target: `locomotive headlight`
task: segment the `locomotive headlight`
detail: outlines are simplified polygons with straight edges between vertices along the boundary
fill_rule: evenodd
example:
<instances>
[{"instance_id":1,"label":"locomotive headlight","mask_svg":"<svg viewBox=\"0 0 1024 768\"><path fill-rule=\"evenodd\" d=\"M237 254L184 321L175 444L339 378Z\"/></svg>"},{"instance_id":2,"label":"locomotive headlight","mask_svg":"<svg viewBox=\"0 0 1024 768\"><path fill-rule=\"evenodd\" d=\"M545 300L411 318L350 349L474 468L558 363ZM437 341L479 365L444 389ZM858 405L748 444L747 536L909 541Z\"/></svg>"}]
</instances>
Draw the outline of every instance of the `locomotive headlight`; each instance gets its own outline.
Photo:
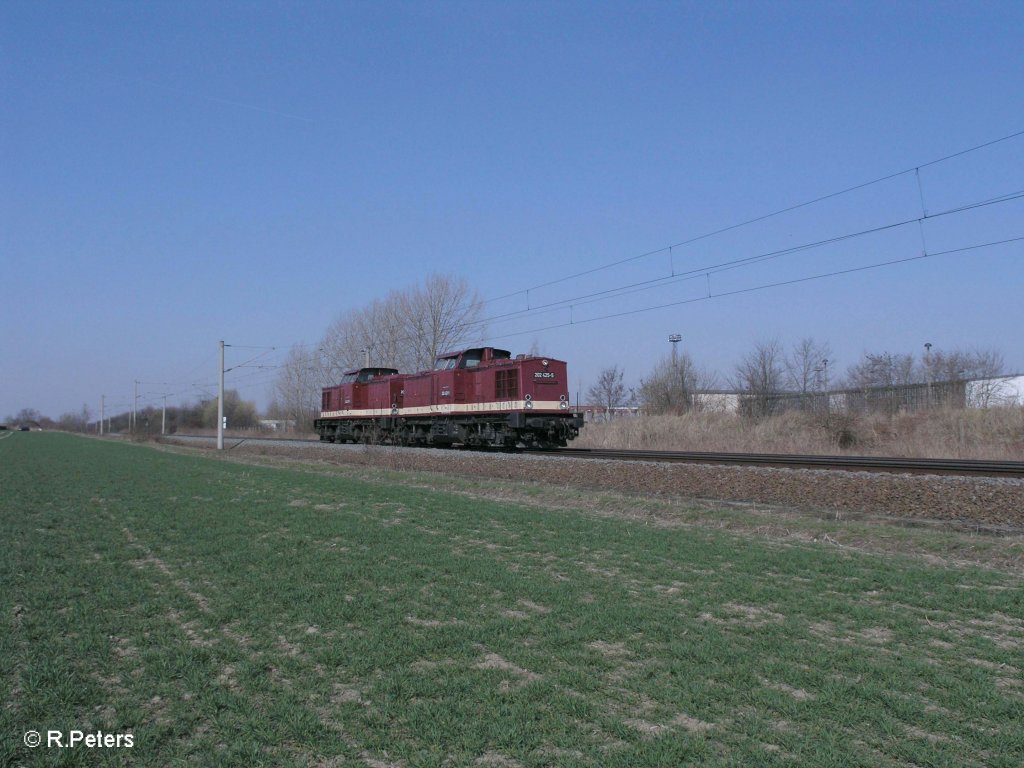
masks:
<instances>
[{"instance_id":1,"label":"locomotive headlight","mask_svg":"<svg viewBox=\"0 0 1024 768\"><path fill-rule=\"evenodd\" d=\"M564 400L563 399L560 403L560 408L564 410L568 410L568 402Z\"/></svg>"},{"instance_id":2,"label":"locomotive headlight","mask_svg":"<svg viewBox=\"0 0 1024 768\"><path fill-rule=\"evenodd\" d=\"M525 404L525 408L528 410L533 408L533 404L532 400L526 400Z\"/></svg>"}]
</instances>

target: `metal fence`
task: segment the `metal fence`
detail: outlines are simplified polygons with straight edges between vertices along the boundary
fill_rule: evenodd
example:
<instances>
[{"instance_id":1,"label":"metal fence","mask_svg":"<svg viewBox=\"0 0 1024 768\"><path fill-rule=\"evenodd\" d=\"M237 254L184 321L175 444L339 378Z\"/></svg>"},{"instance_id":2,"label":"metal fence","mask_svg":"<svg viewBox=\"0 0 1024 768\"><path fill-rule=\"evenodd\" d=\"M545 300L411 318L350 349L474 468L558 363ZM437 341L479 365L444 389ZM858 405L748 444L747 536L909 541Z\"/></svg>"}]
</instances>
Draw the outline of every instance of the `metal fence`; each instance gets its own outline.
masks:
<instances>
[{"instance_id":1,"label":"metal fence","mask_svg":"<svg viewBox=\"0 0 1024 768\"><path fill-rule=\"evenodd\" d=\"M925 383L807 393L781 393L765 395L742 394L739 398L739 412L745 415L754 416L776 415L789 412L862 414L877 413L892 415L900 413L909 413L939 408L964 408L967 404L967 383L963 381Z\"/></svg>"},{"instance_id":2,"label":"metal fence","mask_svg":"<svg viewBox=\"0 0 1024 768\"><path fill-rule=\"evenodd\" d=\"M1024 374L1014 374L992 378L908 384L883 387L868 387L804 393L785 392L760 395L722 390L703 390L687 393L684 407L672 412L682 413L688 411L735 413L750 416L765 416L796 412L820 414L847 414L851 415L915 413L934 409L1024 406ZM577 407L584 411L586 421L600 422L635 416L641 413L662 413L666 412L649 406L609 408L584 404Z\"/></svg>"}]
</instances>

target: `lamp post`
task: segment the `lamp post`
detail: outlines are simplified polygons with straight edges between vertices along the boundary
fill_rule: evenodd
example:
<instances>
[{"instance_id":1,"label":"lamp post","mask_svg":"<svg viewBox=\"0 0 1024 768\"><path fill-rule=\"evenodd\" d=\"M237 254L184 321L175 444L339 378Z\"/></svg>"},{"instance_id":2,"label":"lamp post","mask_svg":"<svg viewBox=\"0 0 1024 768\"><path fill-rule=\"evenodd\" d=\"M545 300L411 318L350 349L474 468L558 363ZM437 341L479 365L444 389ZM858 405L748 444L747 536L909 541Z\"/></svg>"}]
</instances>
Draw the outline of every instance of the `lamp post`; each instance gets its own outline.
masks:
<instances>
[{"instance_id":1,"label":"lamp post","mask_svg":"<svg viewBox=\"0 0 1024 768\"><path fill-rule=\"evenodd\" d=\"M828 363L828 359L822 359L820 366L814 369L816 376L816 389L824 394L824 401L825 411L828 412L830 396L828 392L828 372L827 367Z\"/></svg>"},{"instance_id":2,"label":"lamp post","mask_svg":"<svg viewBox=\"0 0 1024 768\"><path fill-rule=\"evenodd\" d=\"M667 338L672 345L672 361L674 370L678 367L677 360L677 346L682 337L681 334L672 334Z\"/></svg>"}]
</instances>

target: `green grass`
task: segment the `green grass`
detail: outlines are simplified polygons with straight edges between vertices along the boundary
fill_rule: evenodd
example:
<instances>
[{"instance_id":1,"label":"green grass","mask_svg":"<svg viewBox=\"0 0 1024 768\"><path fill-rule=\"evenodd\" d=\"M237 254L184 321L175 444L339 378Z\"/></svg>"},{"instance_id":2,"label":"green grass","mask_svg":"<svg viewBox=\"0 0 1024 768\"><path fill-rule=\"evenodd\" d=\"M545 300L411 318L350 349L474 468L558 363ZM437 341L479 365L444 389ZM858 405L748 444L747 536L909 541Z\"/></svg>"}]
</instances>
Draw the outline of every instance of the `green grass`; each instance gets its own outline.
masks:
<instances>
[{"instance_id":1,"label":"green grass","mask_svg":"<svg viewBox=\"0 0 1024 768\"><path fill-rule=\"evenodd\" d=\"M1018 766L1024 761L1024 608L1019 575L996 570L938 567L910 557L865 554L812 543L776 542L703 526L664 527L537 504L504 503L393 482L282 468L261 467L63 435L31 433L0 441L0 695L0 765L445 766L841 765ZM132 732L133 749L29 749L21 744L25 730Z\"/></svg>"}]
</instances>

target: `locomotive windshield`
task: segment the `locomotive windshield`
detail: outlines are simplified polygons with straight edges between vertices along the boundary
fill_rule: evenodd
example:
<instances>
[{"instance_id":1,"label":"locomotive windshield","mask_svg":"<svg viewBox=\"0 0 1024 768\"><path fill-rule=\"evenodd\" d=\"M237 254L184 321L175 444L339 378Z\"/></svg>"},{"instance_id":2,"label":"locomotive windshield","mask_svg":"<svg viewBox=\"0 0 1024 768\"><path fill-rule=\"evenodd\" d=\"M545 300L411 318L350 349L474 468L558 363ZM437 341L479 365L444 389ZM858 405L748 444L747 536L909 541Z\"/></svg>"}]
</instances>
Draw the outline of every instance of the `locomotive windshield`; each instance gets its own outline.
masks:
<instances>
[{"instance_id":1,"label":"locomotive windshield","mask_svg":"<svg viewBox=\"0 0 1024 768\"><path fill-rule=\"evenodd\" d=\"M451 370L457 368L475 368L481 365L485 358L489 360L504 360L511 359L511 353L506 350L491 348L475 348L466 350L461 353L453 353L436 359L433 370L438 371Z\"/></svg>"},{"instance_id":2,"label":"locomotive windshield","mask_svg":"<svg viewBox=\"0 0 1024 768\"><path fill-rule=\"evenodd\" d=\"M357 370L346 372L341 379L340 384L354 383L366 383L372 381L377 377L393 375L398 373L397 369L389 368L366 368Z\"/></svg>"},{"instance_id":3,"label":"locomotive windshield","mask_svg":"<svg viewBox=\"0 0 1024 768\"><path fill-rule=\"evenodd\" d=\"M478 366L482 360L483 350L479 349L467 350L463 355L460 365L461 368L473 368Z\"/></svg>"}]
</instances>

